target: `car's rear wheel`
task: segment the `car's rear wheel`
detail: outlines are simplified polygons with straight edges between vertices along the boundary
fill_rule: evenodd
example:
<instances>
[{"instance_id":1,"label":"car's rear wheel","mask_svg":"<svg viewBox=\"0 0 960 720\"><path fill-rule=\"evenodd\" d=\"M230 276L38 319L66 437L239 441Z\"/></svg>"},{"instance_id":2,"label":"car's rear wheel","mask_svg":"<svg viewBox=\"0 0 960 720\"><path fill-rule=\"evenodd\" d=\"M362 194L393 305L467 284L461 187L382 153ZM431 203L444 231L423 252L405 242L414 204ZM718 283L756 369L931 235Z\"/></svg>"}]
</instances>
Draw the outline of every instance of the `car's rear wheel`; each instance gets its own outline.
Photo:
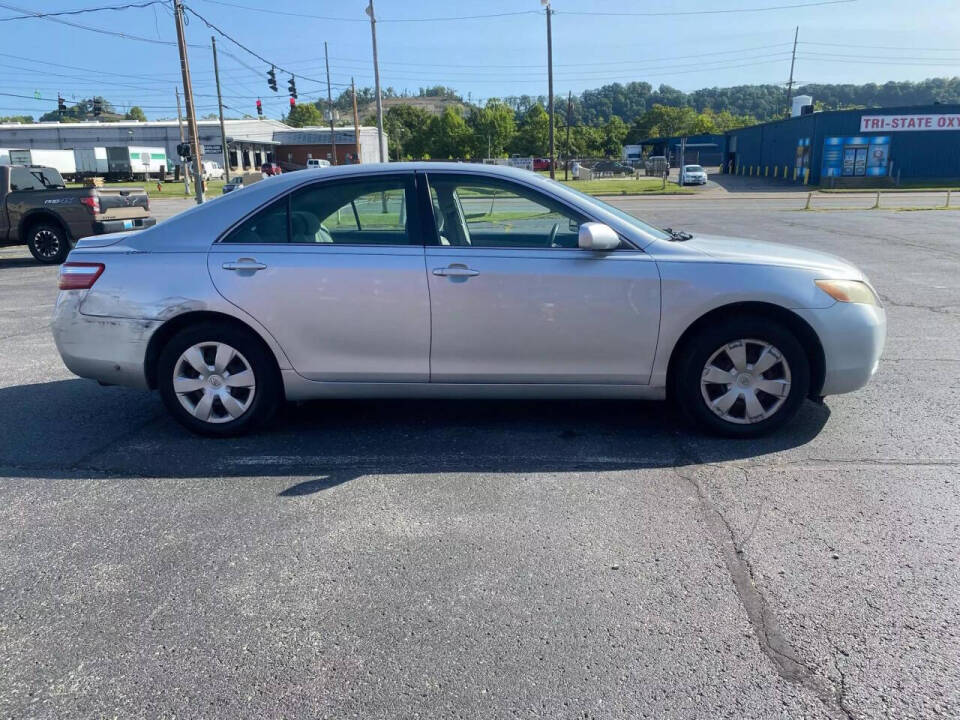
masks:
<instances>
[{"instance_id":1,"label":"car's rear wheel","mask_svg":"<svg viewBox=\"0 0 960 720\"><path fill-rule=\"evenodd\" d=\"M800 343L787 327L767 317L726 320L704 328L683 345L673 378L673 393L686 417L705 430L731 437L754 437L773 431L794 417L809 392L810 376L809 361Z\"/></svg>"},{"instance_id":2,"label":"car's rear wheel","mask_svg":"<svg viewBox=\"0 0 960 720\"><path fill-rule=\"evenodd\" d=\"M223 437L242 434L267 420L278 406L281 395L281 384L267 349L248 331L232 327L221 327L206 323L181 330L165 346L158 360L158 386L167 409L176 420L192 431L206 435Z\"/></svg>"},{"instance_id":3,"label":"car's rear wheel","mask_svg":"<svg viewBox=\"0 0 960 720\"><path fill-rule=\"evenodd\" d=\"M34 258L39 262L45 264L60 264L64 262L71 249L70 241L63 229L57 225L47 222L31 225L27 230L27 245Z\"/></svg>"}]
</instances>

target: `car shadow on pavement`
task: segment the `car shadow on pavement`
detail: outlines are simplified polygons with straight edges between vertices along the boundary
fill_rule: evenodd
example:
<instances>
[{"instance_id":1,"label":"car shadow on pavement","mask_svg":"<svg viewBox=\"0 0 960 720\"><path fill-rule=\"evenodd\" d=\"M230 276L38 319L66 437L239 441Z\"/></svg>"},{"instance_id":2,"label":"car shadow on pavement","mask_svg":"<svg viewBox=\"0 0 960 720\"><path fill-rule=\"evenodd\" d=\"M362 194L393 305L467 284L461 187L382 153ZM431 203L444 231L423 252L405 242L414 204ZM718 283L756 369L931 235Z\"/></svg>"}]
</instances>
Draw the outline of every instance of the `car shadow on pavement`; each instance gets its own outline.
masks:
<instances>
[{"instance_id":1,"label":"car shadow on pavement","mask_svg":"<svg viewBox=\"0 0 960 720\"><path fill-rule=\"evenodd\" d=\"M44 267L44 265L36 260L32 257L0 257L0 269L8 268L27 267Z\"/></svg>"},{"instance_id":2,"label":"car shadow on pavement","mask_svg":"<svg viewBox=\"0 0 960 720\"><path fill-rule=\"evenodd\" d=\"M191 435L168 417L156 393L104 386L77 379L0 388L0 477L33 478L84 478L101 476L171 478L288 477L299 481L277 493L289 499L324 491L361 476L373 474L574 472L666 468L752 458L804 445L819 434L830 415L828 407L807 402L796 419L778 432L763 438L741 441L705 436L686 427L667 403L631 401L380 400L320 401L288 405L269 427L240 438L212 439Z\"/></svg>"}]
</instances>

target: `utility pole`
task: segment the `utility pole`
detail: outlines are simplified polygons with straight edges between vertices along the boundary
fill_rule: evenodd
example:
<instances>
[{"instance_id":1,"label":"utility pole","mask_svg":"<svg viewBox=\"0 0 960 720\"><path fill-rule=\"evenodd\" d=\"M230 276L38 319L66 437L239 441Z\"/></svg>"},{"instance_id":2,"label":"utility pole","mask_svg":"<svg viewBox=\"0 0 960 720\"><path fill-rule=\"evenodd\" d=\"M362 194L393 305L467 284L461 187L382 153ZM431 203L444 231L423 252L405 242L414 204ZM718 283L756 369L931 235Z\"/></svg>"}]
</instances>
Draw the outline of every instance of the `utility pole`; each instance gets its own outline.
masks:
<instances>
[{"instance_id":1,"label":"utility pole","mask_svg":"<svg viewBox=\"0 0 960 720\"><path fill-rule=\"evenodd\" d=\"M369 4L365 11L369 15L371 27L374 71L376 102L376 108L378 139L378 155L380 163L384 163L383 113L378 60L376 34L376 22L374 10L373 0L369 0Z\"/></svg>"},{"instance_id":2,"label":"utility pole","mask_svg":"<svg viewBox=\"0 0 960 720\"><path fill-rule=\"evenodd\" d=\"M222 151L224 163L225 177L226 182L230 183L230 162L228 152L228 144L225 129L218 65L215 37L211 36L213 54L215 77L217 92L222 145Z\"/></svg>"},{"instance_id":3,"label":"utility pole","mask_svg":"<svg viewBox=\"0 0 960 720\"><path fill-rule=\"evenodd\" d=\"M179 89L175 87L176 100L178 117L179 138L182 145L184 139L184 134L179 93ZM185 164L181 163L184 186L184 195L189 196L191 191L190 188L189 173ZM181 162L183 159L181 156Z\"/></svg>"},{"instance_id":4,"label":"utility pole","mask_svg":"<svg viewBox=\"0 0 960 720\"><path fill-rule=\"evenodd\" d=\"M200 144L192 87L183 23L183 9L182 0L173 0L173 5L184 89L185 93L184 97L186 108L188 127L190 135L190 142L193 147L194 178L196 202L201 205L204 201L202 175L202 148Z\"/></svg>"},{"instance_id":5,"label":"utility pole","mask_svg":"<svg viewBox=\"0 0 960 720\"><path fill-rule=\"evenodd\" d=\"M572 117L572 91L568 91L568 102L566 122L566 156L564 182L568 181L571 148L570 143L570 137Z\"/></svg>"},{"instance_id":6,"label":"utility pole","mask_svg":"<svg viewBox=\"0 0 960 720\"><path fill-rule=\"evenodd\" d=\"M328 90L328 109L331 135L332 155L332 165L337 165L337 154L335 134L334 123L334 113L331 86L327 42L324 40L324 47L326 70L326 75Z\"/></svg>"},{"instance_id":7,"label":"utility pole","mask_svg":"<svg viewBox=\"0 0 960 720\"><path fill-rule=\"evenodd\" d=\"M795 60L799 27L797 26L795 30L795 36L793 45L793 49L791 61L790 78L788 82L787 91L786 111L788 118L791 113L791 107L793 83Z\"/></svg>"},{"instance_id":8,"label":"utility pole","mask_svg":"<svg viewBox=\"0 0 960 720\"><path fill-rule=\"evenodd\" d=\"M551 16L552 12L550 4L550 0L541 0L546 9L547 33L548 86L549 124L549 148L550 170L550 178L555 180L555 149L554 126L554 103L553 80Z\"/></svg>"},{"instance_id":9,"label":"utility pole","mask_svg":"<svg viewBox=\"0 0 960 720\"><path fill-rule=\"evenodd\" d=\"M351 83L353 107L353 116L355 135L355 163L358 164L361 162L361 150L359 128L359 121L356 90L355 85L354 78L351 78Z\"/></svg>"}]
</instances>

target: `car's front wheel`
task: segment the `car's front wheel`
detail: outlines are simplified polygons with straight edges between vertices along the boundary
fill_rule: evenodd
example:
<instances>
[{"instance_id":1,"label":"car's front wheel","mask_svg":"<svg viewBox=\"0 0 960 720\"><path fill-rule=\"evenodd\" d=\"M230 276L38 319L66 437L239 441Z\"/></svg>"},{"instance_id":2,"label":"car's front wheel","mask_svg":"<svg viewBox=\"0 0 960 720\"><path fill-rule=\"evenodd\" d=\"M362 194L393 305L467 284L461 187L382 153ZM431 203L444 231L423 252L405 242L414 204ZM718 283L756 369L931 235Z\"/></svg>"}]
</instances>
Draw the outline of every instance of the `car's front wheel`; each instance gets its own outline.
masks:
<instances>
[{"instance_id":1,"label":"car's front wheel","mask_svg":"<svg viewBox=\"0 0 960 720\"><path fill-rule=\"evenodd\" d=\"M706 327L689 339L679 350L680 354L673 377L673 392L685 415L699 426L712 432L732 437L753 437L767 433L783 425L797 413L809 391L810 369L806 353L792 332L781 323L762 317L724 320Z\"/></svg>"},{"instance_id":2,"label":"car's front wheel","mask_svg":"<svg viewBox=\"0 0 960 720\"><path fill-rule=\"evenodd\" d=\"M204 323L180 331L165 346L158 360L158 386L165 405L176 420L192 431L209 436L232 436L244 433L267 420L276 408L281 397L281 384L267 350L251 333L237 328Z\"/></svg>"}]
</instances>

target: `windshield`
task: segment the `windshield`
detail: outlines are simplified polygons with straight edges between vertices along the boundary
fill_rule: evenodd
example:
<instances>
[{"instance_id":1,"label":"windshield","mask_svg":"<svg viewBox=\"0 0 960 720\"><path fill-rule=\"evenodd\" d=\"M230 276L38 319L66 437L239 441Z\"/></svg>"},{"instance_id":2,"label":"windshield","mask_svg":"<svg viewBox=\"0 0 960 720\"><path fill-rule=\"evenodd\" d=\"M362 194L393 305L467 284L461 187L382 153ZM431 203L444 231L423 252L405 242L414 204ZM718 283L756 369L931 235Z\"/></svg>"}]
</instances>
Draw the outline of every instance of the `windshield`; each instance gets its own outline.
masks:
<instances>
[{"instance_id":1,"label":"windshield","mask_svg":"<svg viewBox=\"0 0 960 720\"><path fill-rule=\"evenodd\" d=\"M561 184L554 180L546 181L561 186L565 190L574 194L584 199L610 213L637 229L658 239L670 239L670 234L644 222L632 215L594 197L568 186Z\"/></svg>"},{"instance_id":2,"label":"windshield","mask_svg":"<svg viewBox=\"0 0 960 720\"><path fill-rule=\"evenodd\" d=\"M697 165L690 165L686 166L686 171L689 172L704 172L703 168L701 166Z\"/></svg>"}]
</instances>

